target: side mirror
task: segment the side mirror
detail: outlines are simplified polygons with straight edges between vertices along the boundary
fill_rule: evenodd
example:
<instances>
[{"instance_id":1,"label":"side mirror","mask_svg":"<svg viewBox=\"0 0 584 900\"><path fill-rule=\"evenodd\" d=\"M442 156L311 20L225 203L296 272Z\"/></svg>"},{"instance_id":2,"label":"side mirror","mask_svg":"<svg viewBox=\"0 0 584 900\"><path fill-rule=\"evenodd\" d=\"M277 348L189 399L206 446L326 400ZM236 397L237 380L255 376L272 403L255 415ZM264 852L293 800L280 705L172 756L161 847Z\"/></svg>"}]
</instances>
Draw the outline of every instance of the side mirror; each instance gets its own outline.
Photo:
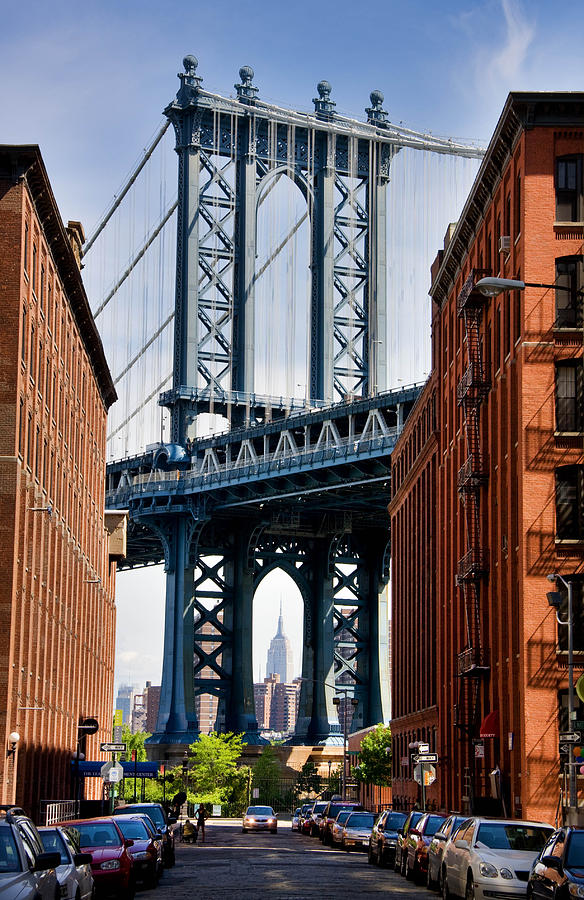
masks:
<instances>
[{"instance_id":1,"label":"side mirror","mask_svg":"<svg viewBox=\"0 0 584 900\"><path fill-rule=\"evenodd\" d=\"M58 852L45 852L38 855L35 861L34 870L39 871L56 868L61 864L61 854Z\"/></svg>"},{"instance_id":2,"label":"side mirror","mask_svg":"<svg viewBox=\"0 0 584 900\"><path fill-rule=\"evenodd\" d=\"M543 856L539 861L540 863L549 868L556 870L560 870L562 866L561 865L561 859L557 857L553 856Z\"/></svg>"},{"instance_id":3,"label":"side mirror","mask_svg":"<svg viewBox=\"0 0 584 900\"><path fill-rule=\"evenodd\" d=\"M458 839L454 843L455 848L463 850L467 850L469 849L469 845L467 841L462 839Z\"/></svg>"},{"instance_id":4,"label":"side mirror","mask_svg":"<svg viewBox=\"0 0 584 900\"><path fill-rule=\"evenodd\" d=\"M125 839L124 842L124 847L127 848L132 847L134 844L134 840L132 839Z\"/></svg>"},{"instance_id":5,"label":"side mirror","mask_svg":"<svg viewBox=\"0 0 584 900\"><path fill-rule=\"evenodd\" d=\"M77 853L73 855L74 866L87 865L91 865L93 857L91 853Z\"/></svg>"}]
</instances>

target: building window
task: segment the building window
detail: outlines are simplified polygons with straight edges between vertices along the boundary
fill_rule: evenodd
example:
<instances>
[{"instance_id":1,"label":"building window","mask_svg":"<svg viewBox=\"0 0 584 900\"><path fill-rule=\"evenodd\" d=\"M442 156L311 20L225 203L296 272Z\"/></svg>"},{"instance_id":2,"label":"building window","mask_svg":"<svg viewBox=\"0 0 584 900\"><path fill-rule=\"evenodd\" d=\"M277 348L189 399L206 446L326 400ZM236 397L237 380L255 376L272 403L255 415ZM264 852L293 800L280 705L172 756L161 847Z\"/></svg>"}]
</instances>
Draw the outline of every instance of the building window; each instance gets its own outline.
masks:
<instances>
[{"instance_id":1,"label":"building window","mask_svg":"<svg viewBox=\"0 0 584 900\"><path fill-rule=\"evenodd\" d=\"M561 690L558 694L559 718L559 731L572 731L574 727L574 723L570 723L568 715L569 709L568 690ZM577 720L584 720L584 704L579 699L576 694L574 697L574 709L577 714ZM584 650L584 645L582 649Z\"/></svg>"},{"instance_id":2,"label":"building window","mask_svg":"<svg viewBox=\"0 0 584 900\"><path fill-rule=\"evenodd\" d=\"M29 226L28 222L25 222L24 248L24 270L27 275L28 273L28 259L29 237Z\"/></svg>"},{"instance_id":3,"label":"building window","mask_svg":"<svg viewBox=\"0 0 584 900\"><path fill-rule=\"evenodd\" d=\"M522 330L521 325L521 312L522 308L521 299L521 291L516 291L511 295L513 296L514 316L514 344L520 339Z\"/></svg>"},{"instance_id":4,"label":"building window","mask_svg":"<svg viewBox=\"0 0 584 900\"><path fill-rule=\"evenodd\" d=\"M571 465L558 467L555 471L556 483L556 537L560 540L584 540L584 465Z\"/></svg>"},{"instance_id":5,"label":"building window","mask_svg":"<svg viewBox=\"0 0 584 900\"><path fill-rule=\"evenodd\" d=\"M41 264L40 273L40 286L39 290L40 302L40 306L41 310L44 310L45 278L45 268L43 264Z\"/></svg>"},{"instance_id":6,"label":"building window","mask_svg":"<svg viewBox=\"0 0 584 900\"><path fill-rule=\"evenodd\" d=\"M19 416L18 439L18 448L19 456L23 459L23 436L24 414L24 402L21 397L19 408Z\"/></svg>"},{"instance_id":7,"label":"building window","mask_svg":"<svg viewBox=\"0 0 584 900\"><path fill-rule=\"evenodd\" d=\"M51 330L52 299L52 288L51 275L50 273L47 288L47 327Z\"/></svg>"},{"instance_id":8,"label":"building window","mask_svg":"<svg viewBox=\"0 0 584 900\"><path fill-rule=\"evenodd\" d=\"M31 326L30 346L29 369L29 374L31 379L34 380L35 376L35 328L33 323Z\"/></svg>"},{"instance_id":9,"label":"building window","mask_svg":"<svg viewBox=\"0 0 584 900\"><path fill-rule=\"evenodd\" d=\"M514 233L516 238L521 232L521 175L519 172L516 177L515 198L515 212Z\"/></svg>"},{"instance_id":10,"label":"building window","mask_svg":"<svg viewBox=\"0 0 584 900\"><path fill-rule=\"evenodd\" d=\"M31 466L33 433L32 428L32 414L29 413L28 417L27 426L27 467L30 469Z\"/></svg>"},{"instance_id":11,"label":"building window","mask_svg":"<svg viewBox=\"0 0 584 900\"><path fill-rule=\"evenodd\" d=\"M584 285L583 268L583 256L577 256L556 258L556 328L581 328L583 324L583 289Z\"/></svg>"},{"instance_id":12,"label":"building window","mask_svg":"<svg viewBox=\"0 0 584 900\"><path fill-rule=\"evenodd\" d=\"M583 213L582 168L582 154L561 157L556 160L556 222L571 222L582 221Z\"/></svg>"},{"instance_id":13,"label":"building window","mask_svg":"<svg viewBox=\"0 0 584 900\"><path fill-rule=\"evenodd\" d=\"M584 395L583 386L584 378L583 359L566 360L556 363L556 389L555 393L556 411L556 430L560 432L579 432L583 431L584 407Z\"/></svg>"},{"instance_id":14,"label":"building window","mask_svg":"<svg viewBox=\"0 0 584 900\"><path fill-rule=\"evenodd\" d=\"M22 334L21 351L21 355L22 363L26 365L26 346L27 328L26 309L24 306L22 314Z\"/></svg>"},{"instance_id":15,"label":"building window","mask_svg":"<svg viewBox=\"0 0 584 900\"><path fill-rule=\"evenodd\" d=\"M37 266L37 248L36 243L33 242L32 267L32 285L33 293L36 293L36 288Z\"/></svg>"}]
</instances>

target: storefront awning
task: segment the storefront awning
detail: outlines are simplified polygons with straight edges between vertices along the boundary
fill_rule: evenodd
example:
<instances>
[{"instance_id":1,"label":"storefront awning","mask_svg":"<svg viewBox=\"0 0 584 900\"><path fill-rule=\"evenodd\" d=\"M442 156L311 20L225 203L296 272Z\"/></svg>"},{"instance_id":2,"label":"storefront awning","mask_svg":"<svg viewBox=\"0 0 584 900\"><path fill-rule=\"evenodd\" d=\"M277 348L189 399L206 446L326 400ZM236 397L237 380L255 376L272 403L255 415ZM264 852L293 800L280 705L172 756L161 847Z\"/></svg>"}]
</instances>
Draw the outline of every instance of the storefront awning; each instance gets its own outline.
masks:
<instances>
[{"instance_id":1,"label":"storefront awning","mask_svg":"<svg viewBox=\"0 0 584 900\"><path fill-rule=\"evenodd\" d=\"M499 710L497 709L487 714L487 715L483 720L480 727L480 738L498 738L500 735Z\"/></svg>"}]
</instances>

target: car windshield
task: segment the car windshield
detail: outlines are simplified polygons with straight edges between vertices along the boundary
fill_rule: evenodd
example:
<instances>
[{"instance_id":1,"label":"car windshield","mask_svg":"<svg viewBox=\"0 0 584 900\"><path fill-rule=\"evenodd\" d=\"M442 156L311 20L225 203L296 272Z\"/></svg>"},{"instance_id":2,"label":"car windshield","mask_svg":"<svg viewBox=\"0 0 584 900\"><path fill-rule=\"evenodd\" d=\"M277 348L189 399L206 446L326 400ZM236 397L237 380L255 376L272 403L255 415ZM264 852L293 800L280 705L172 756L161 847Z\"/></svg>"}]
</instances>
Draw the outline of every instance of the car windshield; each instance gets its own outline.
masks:
<instances>
[{"instance_id":1,"label":"car windshield","mask_svg":"<svg viewBox=\"0 0 584 900\"><path fill-rule=\"evenodd\" d=\"M17 872L21 871L21 865L15 841L10 826L0 828L0 874Z\"/></svg>"},{"instance_id":2,"label":"car windshield","mask_svg":"<svg viewBox=\"0 0 584 900\"><path fill-rule=\"evenodd\" d=\"M107 822L103 823L94 822L96 823L76 823L75 828L79 835L79 843L82 848L115 846L116 847L121 846L121 841L119 833L113 824Z\"/></svg>"},{"instance_id":3,"label":"car windshield","mask_svg":"<svg viewBox=\"0 0 584 900\"><path fill-rule=\"evenodd\" d=\"M128 806L118 810L122 814L130 814L134 813L139 814L147 814L152 819L156 826L161 827L167 825L162 809L156 805L144 807Z\"/></svg>"},{"instance_id":4,"label":"car windshield","mask_svg":"<svg viewBox=\"0 0 584 900\"><path fill-rule=\"evenodd\" d=\"M144 840L149 838L148 832L143 822L136 819L129 819L117 818L118 825L125 839Z\"/></svg>"},{"instance_id":5,"label":"car windshield","mask_svg":"<svg viewBox=\"0 0 584 900\"><path fill-rule=\"evenodd\" d=\"M294 813L294 816L297 817L299 816L301 811L300 808L297 808Z\"/></svg>"},{"instance_id":6,"label":"car windshield","mask_svg":"<svg viewBox=\"0 0 584 900\"><path fill-rule=\"evenodd\" d=\"M336 804L331 804L328 813L328 817L335 819L339 812L344 809L349 809L350 811L353 807L347 805L342 803L334 803Z\"/></svg>"},{"instance_id":7,"label":"car windshield","mask_svg":"<svg viewBox=\"0 0 584 900\"><path fill-rule=\"evenodd\" d=\"M397 812L393 813L393 812L387 817L384 828L389 831L393 830L397 830L402 827L407 817L407 814Z\"/></svg>"},{"instance_id":8,"label":"car windshield","mask_svg":"<svg viewBox=\"0 0 584 900\"><path fill-rule=\"evenodd\" d=\"M572 832L570 840L566 862L566 867L584 868L584 831Z\"/></svg>"},{"instance_id":9,"label":"car windshield","mask_svg":"<svg viewBox=\"0 0 584 900\"><path fill-rule=\"evenodd\" d=\"M491 849L540 852L553 830L538 826L511 824L501 824L493 822L480 824L477 836L476 844Z\"/></svg>"},{"instance_id":10,"label":"car windshield","mask_svg":"<svg viewBox=\"0 0 584 900\"><path fill-rule=\"evenodd\" d=\"M325 802L318 802L314 804L313 811L314 814L323 812L327 805L327 803Z\"/></svg>"},{"instance_id":11,"label":"car windshield","mask_svg":"<svg viewBox=\"0 0 584 900\"><path fill-rule=\"evenodd\" d=\"M301 810L301 814L304 815L309 812L309 811L312 807L312 804L306 804L302 806Z\"/></svg>"},{"instance_id":12,"label":"car windshield","mask_svg":"<svg viewBox=\"0 0 584 900\"><path fill-rule=\"evenodd\" d=\"M441 816L436 816L430 815L426 823L426 826L424 832L425 836L433 836L440 828L444 823L445 819Z\"/></svg>"},{"instance_id":13,"label":"car windshield","mask_svg":"<svg viewBox=\"0 0 584 900\"><path fill-rule=\"evenodd\" d=\"M347 820L346 825L351 828L372 828L374 823L374 817L372 814L362 813L352 813Z\"/></svg>"},{"instance_id":14,"label":"car windshield","mask_svg":"<svg viewBox=\"0 0 584 900\"><path fill-rule=\"evenodd\" d=\"M61 857L61 863L66 865L70 863L70 860L66 850L64 842L59 832L55 830L49 831L44 831L45 830L39 832L43 846L45 852L58 852Z\"/></svg>"},{"instance_id":15,"label":"car windshield","mask_svg":"<svg viewBox=\"0 0 584 900\"><path fill-rule=\"evenodd\" d=\"M415 827L416 823L420 820L423 814L423 812L416 812L418 811L411 813L409 828L411 828Z\"/></svg>"},{"instance_id":16,"label":"car windshield","mask_svg":"<svg viewBox=\"0 0 584 900\"><path fill-rule=\"evenodd\" d=\"M341 824L345 823L351 812L350 810L345 810L340 812L337 816L336 821L337 823Z\"/></svg>"},{"instance_id":17,"label":"car windshield","mask_svg":"<svg viewBox=\"0 0 584 900\"><path fill-rule=\"evenodd\" d=\"M246 815L252 815L273 816L274 812L271 807L263 806L256 806L254 807L249 807L247 811Z\"/></svg>"}]
</instances>

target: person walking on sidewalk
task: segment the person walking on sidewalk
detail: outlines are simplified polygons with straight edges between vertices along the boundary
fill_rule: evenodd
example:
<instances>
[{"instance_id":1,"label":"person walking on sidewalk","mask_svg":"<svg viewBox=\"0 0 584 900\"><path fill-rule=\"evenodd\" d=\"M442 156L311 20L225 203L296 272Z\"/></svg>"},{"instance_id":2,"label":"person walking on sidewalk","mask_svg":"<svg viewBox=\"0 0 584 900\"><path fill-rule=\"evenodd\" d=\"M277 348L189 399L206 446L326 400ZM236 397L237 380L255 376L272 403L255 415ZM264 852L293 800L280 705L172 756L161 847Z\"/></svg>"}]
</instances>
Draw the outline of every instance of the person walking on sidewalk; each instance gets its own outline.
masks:
<instances>
[{"instance_id":1,"label":"person walking on sidewalk","mask_svg":"<svg viewBox=\"0 0 584 900\"><path fill-rule=\"evenodd\" d=\"M198 808L196 815L196 823L198 831L201 836L201 842L204 843L205 841L205 821L208 816L208 814L203 803L201 803Z\"/></svg>"}]
</instances>

